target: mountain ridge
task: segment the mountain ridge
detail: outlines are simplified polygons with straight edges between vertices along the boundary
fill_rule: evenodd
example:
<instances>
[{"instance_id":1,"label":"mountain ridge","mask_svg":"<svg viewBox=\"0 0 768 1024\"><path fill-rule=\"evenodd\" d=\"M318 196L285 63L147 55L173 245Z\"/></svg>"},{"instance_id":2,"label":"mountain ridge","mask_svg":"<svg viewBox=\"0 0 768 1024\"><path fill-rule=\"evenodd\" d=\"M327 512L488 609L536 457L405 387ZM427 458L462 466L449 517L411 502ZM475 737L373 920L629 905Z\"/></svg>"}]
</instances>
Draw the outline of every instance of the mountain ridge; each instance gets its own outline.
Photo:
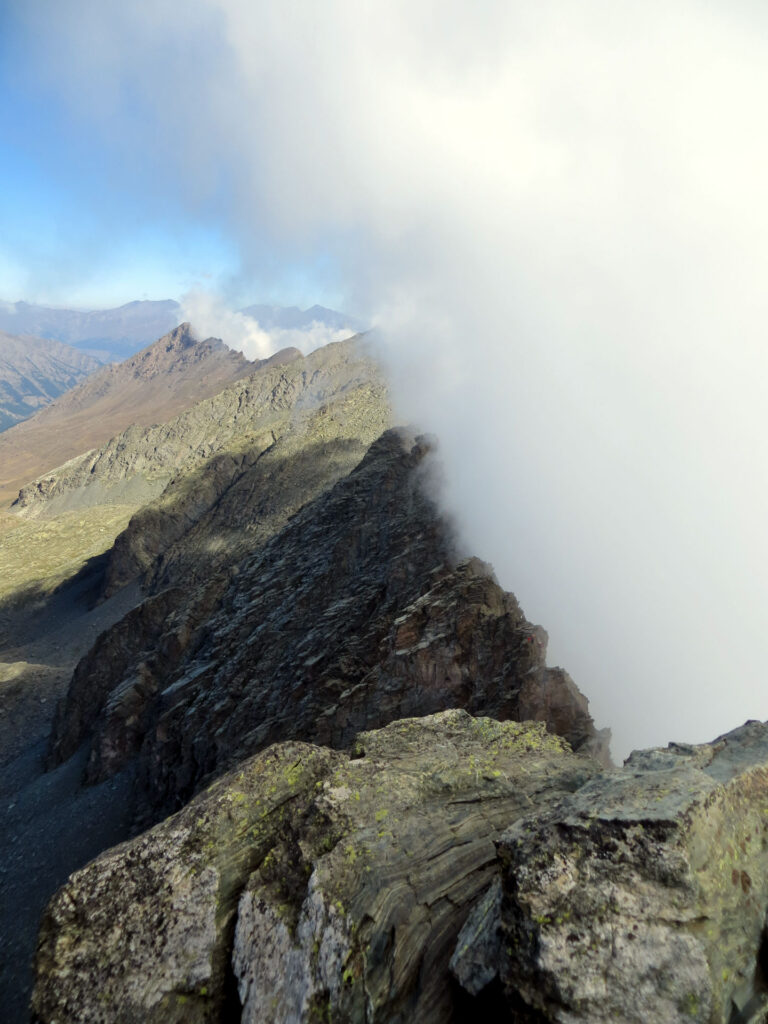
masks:
<instances>
[{"instance_id":1,"label":"mountain ridge","mask_svg":"<svg viewBox=\"0 0 768 1024\"><path fill-rule=\"evenodd\" d=\"M198 342L186 324L176 328L122 363L105 365L80 384L64 393L34 416L0 434L0 503L7 503L16 497L21 486L84 452L99 446L131 424L146 425L166 421L185 408L225 387L230 382L251 372L257 366L216 339Z\"/></svg>"},{"instance_id":2,"label":"mountain ridge","mask_svg":"<svg viewBox=\"0 0 768 1024\"><path fill-rule=\"evenodd\" d=\"M493 842L529 803L565 792L608 763L608 735L594 726L586 698L563 669L547 667L547 632L527 621L514 595L501 589L491 568L468 553L438 506L434 440L413 430L392 427L387 386L366 339L354 338L256 367L157 427L134 425L22 488L12 519L42 539L72 524L74 543L112 507L130 519L111 545L111 536L56 590L40 588L26 604L12 594L4 607L14 666L36 657L35 672L59 666L61 633L76 640L80 655L71 676L37 684L55 708L43 775L27 750L0 772L0 781L29 766L0 815L0 881L1 983L22 1001L36 922L17 916L37 908L89 857L120 865L114 879L134 879L104 847L121 841L131 863L139 849L140 879L162 879L165 862L175 878L208 880L220 869L226 876L214 911L224 930L215 955L225 978L238 905L238 978L262 975L260 948L282 934L271 908L298 927L325 890L308 876L328 864L336 896L316 925L318 941L327 941L327 911L351 939L326 979L357 997L371 942L371 978L390 978L394 956L411 964L379 1005L401 1010L454 1005L446 970L459 926L498 869ZM192 982L144 1007L141 980L126 974L134 995L105 1012L99 989L77 972L67 974L68 914L53 897L39 944L37 1014L41 1022L147 1019L256 1022L269 1002L259 997L238 1016L238 995ZM161 917L148 926L143 902L119 885L138 918L111 897L118 891L69 880L67 892L77 905L86 889L97 916L136 949L157 941L175 958L179 903L148 898ZM173 821L160 829L161 842L131 837L199 796L183 820L216 820L217 859L165 846ZM135 359L123 375L146 386L165 379L163 359L199 351L182 335ZM326 1006L323 981L314 981L306 1014L287 989L287 1019L307 1020ZM80 915L85 945L106 952L90 914ZM236 780L256 763L255 812ZM263 849L254 845L265 802L274 811ZM204 906L196 889L183 912L195 923ZM303 757L321 767L302 784ZM91 865L72 879L99 877ZM241 809L250 825L240 834Z\"/></svg>"},{"instance_id":3,"label":"mountain ridge","mask_svg":"<svg viewBox=\"0 0 768 1024\"><path fill-rule=\"evenodd\" d=\"M97 355L104 361L126 358L155 338L162 336L179 322L179 305L173 300L136 300L112 309L79 309L37 305L23 301L14 303L0 302L0 329L16 333L28 333L63 342Z\"/></svg>"},{"instance_id":4,"label":"mountain ridge","mask_svg":"<svg viewBox=\"0 0 768 1024\"><path fill-rule=\"evenodd\" d=\"M125 360L141 348L167 333L183 319L184 307L176 299L160 300L134 300L117 307L106 309L79 309L38 305L22 301L14 303L0 301L0 330L15 334L28 334L61 342L82 350L104 362ZM307 310L266 304L256 304L244 308L239 312L256 318L263 329L306 329L317 323L336 329L349 329L351 334L357 333L366 326L355 318L316 304Z\"/></svg>"}]
</instances>

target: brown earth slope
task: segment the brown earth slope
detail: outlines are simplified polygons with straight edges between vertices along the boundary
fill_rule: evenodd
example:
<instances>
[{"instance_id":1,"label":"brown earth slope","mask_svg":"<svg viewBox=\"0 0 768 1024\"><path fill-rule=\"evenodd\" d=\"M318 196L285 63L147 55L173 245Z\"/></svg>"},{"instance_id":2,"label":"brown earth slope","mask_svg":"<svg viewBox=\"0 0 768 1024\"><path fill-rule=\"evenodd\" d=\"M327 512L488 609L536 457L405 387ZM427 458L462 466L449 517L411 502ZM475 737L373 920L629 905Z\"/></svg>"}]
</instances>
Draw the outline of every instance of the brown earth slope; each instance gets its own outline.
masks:
<instances>
[{"instance_id":1,"label":"brown earth slope","mask_svg":"<svg viewBox=\"0 0 768 1024\"><path fill-rule=\"evenodd\" d=\"M229 383L252 372L257 366L216 339L197 342L186 323L124 362L104 367L31 418L4 432L0 439L0 505L8 505L23 484L85 451L99 446L133 423L143 426L166 421L194 403L219 392Z\"/></svg>"}]
</instances>

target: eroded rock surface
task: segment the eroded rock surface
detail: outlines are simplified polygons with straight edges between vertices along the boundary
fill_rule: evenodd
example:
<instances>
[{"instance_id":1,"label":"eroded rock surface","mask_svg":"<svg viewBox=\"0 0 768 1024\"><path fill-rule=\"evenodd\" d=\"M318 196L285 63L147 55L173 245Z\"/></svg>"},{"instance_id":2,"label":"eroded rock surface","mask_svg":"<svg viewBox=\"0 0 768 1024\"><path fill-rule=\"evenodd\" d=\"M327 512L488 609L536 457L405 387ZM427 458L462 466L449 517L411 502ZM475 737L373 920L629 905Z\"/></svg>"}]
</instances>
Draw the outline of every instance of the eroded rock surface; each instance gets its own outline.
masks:
<instances>
[{"instance_id":1,"label":"eroded rock surface","mask_svg":"<svg viewBox=\"0 0 768 1024\"><path fill-rule=\"evenodd\" d=\"M622 769L601 774L548 810L520 820L505 832L497 847L502 861L501 950L497 966L520 1021L601 1024L618 1020L634 1024L730 1024L765 1021L767 1013L764 937L768 891L768 724L751 722L709 744L636 752ZM473 977L471 961L462 966L461 952L454 963L458 977ZM467 930L489 931L480 908ZM483 969L487 979L495 973L486 959Z\"/></svg>"},{"instance_id":2,"label":"eroded rock surface","mask_svg":"<svg viewBox=\"0 0 768 1024\"><path fill-rule=\"evenodd\" d=\"M495 839L511 821L581 786L600 769L592 759L572 754L563 740L546 732L542 723L499 723L450 710L427 718L400 721L361 736L350 755L293 741L267 749L196 797L185 809L137 839L108 852L71 877L50 904L40 932L34 1005L37 1021L57 1024L244 1021L249 1022L450 1022L454 1016L454 990L449 983L448 962L469 909L495 877Z\"/></svg>"}]
</instances>

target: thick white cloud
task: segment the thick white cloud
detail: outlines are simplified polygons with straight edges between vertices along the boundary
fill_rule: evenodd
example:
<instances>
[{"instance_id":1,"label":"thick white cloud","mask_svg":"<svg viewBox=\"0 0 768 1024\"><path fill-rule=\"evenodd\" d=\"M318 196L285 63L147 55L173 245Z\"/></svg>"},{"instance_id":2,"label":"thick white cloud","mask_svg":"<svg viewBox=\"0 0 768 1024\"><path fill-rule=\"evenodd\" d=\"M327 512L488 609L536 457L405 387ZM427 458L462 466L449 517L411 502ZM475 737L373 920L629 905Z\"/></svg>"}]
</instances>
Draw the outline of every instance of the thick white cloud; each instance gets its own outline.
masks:
<instances>
[{"instance_id":1,"label":"thick white cloud","mask_svg":"<svg viewBox=\"0 0 768 1024\"><path fill-rule=\"evenodd\" d=\"M768 138L763 130L768 88L766 14L755 4L678 0L657 4L608 0L471 3L467 0L201 1L194 5L155 0L124 8L94 3L36 5L35 45L48 42L48 71L81 113L130 159L158 162L158 188L171 188L190 204L211 203L241 244L245 263L262 258L264 238L295 254L327 242L347 274L350 307L378 321L402 416L438 433L447 467L446 501L462 523L467 546L494 563L501 580L550 631L552 652L590 697L597 717L614 728L618 749L672 739L705 740L749 717L768 718L768 651L765 518L768 510L766 293Z\"/></svg>"},{"instance_id":2,"label":"thick white cloud","mask_svg":"<svg viewBox=\"0 0 768 1024\"><path fill-rule=\"evenodd\" d=\"M217 294L199 289L182 296L180 316L182 320L190 322L197 336L202 339L210 337L222 338L232 348L242 352L248 359L255 360L264 359L287 347L297 348L305 354L325 345L348 338L355 332L351 329L336 329L317 321L311 322L307 327L299 328L262 327L256 319L241 312L231 310Z\"/></svg>"}]
</instances>

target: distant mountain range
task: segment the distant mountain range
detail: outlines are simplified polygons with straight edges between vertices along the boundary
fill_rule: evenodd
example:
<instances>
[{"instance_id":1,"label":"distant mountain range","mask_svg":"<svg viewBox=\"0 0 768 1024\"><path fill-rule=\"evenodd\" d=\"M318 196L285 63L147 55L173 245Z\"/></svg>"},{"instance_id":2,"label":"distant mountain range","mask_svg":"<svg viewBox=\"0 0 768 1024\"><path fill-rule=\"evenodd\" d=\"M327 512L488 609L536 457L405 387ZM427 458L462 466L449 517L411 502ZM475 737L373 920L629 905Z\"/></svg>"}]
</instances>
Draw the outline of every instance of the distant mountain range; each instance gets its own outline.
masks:
<instances>
[{"instance_id":1,"label":"distant mountain range","mask_svg":"<svg viewBox=\"0 0 768 1024\"><path fill-rule=\"evenodd\" d=\"M295 306L289 307L258 304L243 308L240 312L255 319L264 330L280 329L285 330L299 330L308 329L316 323L337 330L349 329L357 333L366 329L366 325L362 321L350 316L316 304L304 311Z\"/></svg>"},{"instance_id":2,"label":"distant mountain range","mask_svg":"<svg viewBox=\"0 0 768 1024\"><path fill-rule=\"evenodd\" d=\"M81 310L41 306L22 302L10 303L0 302L0 330L17 335L28 334L65 343L87 352L102 362L123 360L163 335L180 322L179 304L172 300L157 301L135 301L114 309L98 310Z\"/></svg>"},{"instance_id":3,"label":"distant mountain range","mask_svg":"<svg viewBox=\"0 0 768 1024\"><path fill-rule=\"evenodd\" d=\"M41 306L21 301L16 303L0 302L0 330L16 335L31 335L64 343L86 352L103 362L124 360L169 331L185 318L180 304L174 300L142 300L131 302L117 308L100 310L81 310ZM266 305L252 305L240 311L258 320L262 329L305 329L316 323L338 330L349 328L352 334L362 328L362 324L348 315L317 305L304 309Z\"/></svg>"},{"instance_id":4,"label":"distant mountain range","mask_svg":"<svg viewBox=\"0 0 768 1024\"><path fill-rule=\"evenodd\" d=\"M99 361L90 355L62 343L29 335L15 336L0 331L0 432L31 416L63 393L76 385L100 366Z\"/></svg>"}]
</instances>

